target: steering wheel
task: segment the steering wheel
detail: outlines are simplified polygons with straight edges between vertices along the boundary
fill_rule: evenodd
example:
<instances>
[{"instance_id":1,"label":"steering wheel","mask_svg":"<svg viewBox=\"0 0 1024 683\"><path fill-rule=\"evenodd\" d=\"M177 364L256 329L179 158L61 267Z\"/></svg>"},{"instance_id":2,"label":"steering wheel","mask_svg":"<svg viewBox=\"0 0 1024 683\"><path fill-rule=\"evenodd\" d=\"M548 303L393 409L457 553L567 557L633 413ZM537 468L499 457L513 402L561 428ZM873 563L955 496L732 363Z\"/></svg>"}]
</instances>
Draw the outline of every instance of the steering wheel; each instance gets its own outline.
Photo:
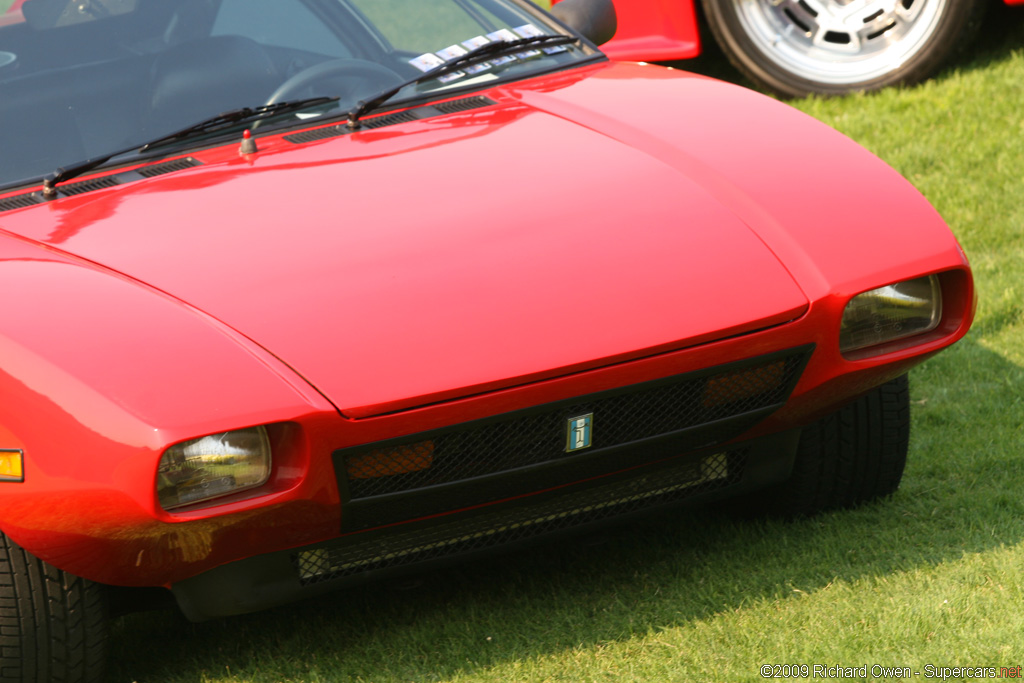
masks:
<instances>
[{"instance_id":1,"label":"steering wheel","mask_svg":"<svg viewBox=\"0 0 1024 683\"><path fill-rule=\"evenodd\" d=\"M300 91L320 81L335 79L353 81L343 92L332 92L331 96L338 95L342 101L355 94L361 82L370 82L376 90L398 85L404 80L391 69L374 62L358 59L347 59L343 58L326 61L302 70L288 78L271 94L264 104L271 105L296 98Z\"/></svg>"}]
</instances>

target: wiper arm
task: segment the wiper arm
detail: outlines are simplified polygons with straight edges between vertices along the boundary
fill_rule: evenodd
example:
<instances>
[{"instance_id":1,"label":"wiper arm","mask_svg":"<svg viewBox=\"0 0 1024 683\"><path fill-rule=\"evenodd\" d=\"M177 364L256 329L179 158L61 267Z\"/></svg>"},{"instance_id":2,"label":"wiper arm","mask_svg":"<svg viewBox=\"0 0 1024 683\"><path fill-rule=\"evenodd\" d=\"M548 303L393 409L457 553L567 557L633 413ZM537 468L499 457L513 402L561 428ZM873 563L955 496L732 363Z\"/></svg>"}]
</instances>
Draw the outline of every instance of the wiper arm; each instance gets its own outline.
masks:
<instances>
[{"instance_id":1,"label":"wiper arm","mask_svg":"<svg viewBox=\"0 0 1024 683\"><path fill-rule=\"evenodd\" d=\"M228 111L209 118L170 134L160 137L141 145L137 145L94 158L69 166L59 168L43 179L43 198L52 199L56 197L58 184L72 179L101 166L116 157L133 152L143 153L151 149L196 135L228 127L247 120L260 120L279 114L337 101L339 97L317 97L277 103L253 108L245 107Z\"/></svg>"},{"instance_id":2,"label":"wiper arm","mask_svg":"<svg viewBox=\"0 0 1024 683\"><path fill-rule=\"evenodd\" d=\"M360 127L360 119L368 113L378 108L406 87L439 77L466 67L484 62L493 57L519 51L528 46L555 46L579 42L579 38L562 34L532 36L509 41L493 41L458 56L434 68L389 88L370 98L360 101L357 106L347 114L347 128L357 131Z\"/></svg>"},{"instance_id":3,"label":"wiper arm","mask_svg":"<svg viewBox=\"0 0 1024 683\"><path fill-rule=\"evenodd\" d=\"M283 113L336 101L340 98L336 97L317 97L276 103L253 108L247 107L227 111L175 132L156 139L137 148L140 153L156 147L220 128L227 127L248 120L259 120Z\"/></svg>"}]
</instances>

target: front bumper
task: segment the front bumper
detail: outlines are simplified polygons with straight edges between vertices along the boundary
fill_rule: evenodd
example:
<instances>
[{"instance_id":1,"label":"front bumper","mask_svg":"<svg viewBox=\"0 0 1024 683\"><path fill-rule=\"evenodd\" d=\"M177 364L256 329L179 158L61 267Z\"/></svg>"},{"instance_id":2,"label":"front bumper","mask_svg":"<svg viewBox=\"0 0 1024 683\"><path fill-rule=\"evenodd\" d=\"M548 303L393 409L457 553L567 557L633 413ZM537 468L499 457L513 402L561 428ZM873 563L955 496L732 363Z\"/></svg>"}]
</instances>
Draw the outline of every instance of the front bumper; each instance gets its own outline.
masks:
<instances>
[{"instance_id":1,"label":"front bumper","mask_svg":"<svg viewBox=\"0 0 1024 683\"><path fill-rule=\"evenodd\" d=\"M736 443L736 439L786 403L812 351L808 346L659 380L539 406L478 421L335 452L333 460L342 498L341 534L333 540L235 561L172 585L183 612L194 621L249 612L313 596L356 582L391 576L586 529L672 504L705 502L784 481L790 471L800 431L792 430ZM594 415L593 446L576 452L565 447L566 422L584 413ZM425 465L396 474L392 471L401 453L425 443L431 444ZM368 465L376 462L382 475L367 477Z\"/></svg>"},{"instance_id":2,"label":"front bumper","mask_svg":"<svg viewBox=\"0 0 1024 683\"><path fill-rule=\"evenodd\" d=\"M737 495L786 480L791 470L799 437L799 429L744 443L723 451L708 449L639 467L613 475L449 515L344 536L329 542L250 558L225 565L174 585L172 591L182 611L190 620L197 621L252 612L318 596L368 581L388 579L498 552L512 552L536 543L572 534L585 533L608 524L624 521L670 505L700 504Z\"/></svg>"}]
</instances>

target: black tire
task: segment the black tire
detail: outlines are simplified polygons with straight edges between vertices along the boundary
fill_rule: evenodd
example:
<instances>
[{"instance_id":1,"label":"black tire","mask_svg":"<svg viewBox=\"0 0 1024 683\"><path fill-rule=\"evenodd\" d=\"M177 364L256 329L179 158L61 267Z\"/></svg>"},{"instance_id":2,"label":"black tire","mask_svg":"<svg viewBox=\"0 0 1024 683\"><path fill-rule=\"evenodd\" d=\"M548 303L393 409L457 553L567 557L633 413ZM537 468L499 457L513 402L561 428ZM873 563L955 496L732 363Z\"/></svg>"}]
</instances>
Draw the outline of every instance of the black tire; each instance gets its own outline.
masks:
<instances>
[{"instance_id":1,"label":"black tire","mask_svg":"<svg viewBox=\"0 0 1024 683\"><path fill-rule=\"evenodd\" d=\"M910 430L909 384L904 375L878 387L852 403L808 426L802 431L792 474L788 481L760 493L755 504L758 511L785 516L805 516L832 509L852 507L864 502L891 495L898 487L905 467Z\"/></svg>"},{"instance_id":2,"label":"black tire","mask_svg":"<svg viewBox=\"0 0 1024 683\"><path fill-rule=\"evenodd\" d=\"M705 18L717 42L732 63L760 87L784 97L802 97L813 93L832 95L875 90L891 85L915 83L934 74L954 55L966 48L973 40L990 0L900 0L890 12L833 0L702 0ZM840 22L840 14L856 7L864 16L851 16L847 22Z\"/></svg>"},{"instance_id":3,"label":"black tire","mask_svg":"<svg viewBox=\"0 0 1024 683\"><path fill-rule=\"evenodd\" d=\"M0 533L0 683L97 683L102 680L107 644L107 611L105 598L101 586L64 572L34 557Z\"/></svg>"}]
</instances>

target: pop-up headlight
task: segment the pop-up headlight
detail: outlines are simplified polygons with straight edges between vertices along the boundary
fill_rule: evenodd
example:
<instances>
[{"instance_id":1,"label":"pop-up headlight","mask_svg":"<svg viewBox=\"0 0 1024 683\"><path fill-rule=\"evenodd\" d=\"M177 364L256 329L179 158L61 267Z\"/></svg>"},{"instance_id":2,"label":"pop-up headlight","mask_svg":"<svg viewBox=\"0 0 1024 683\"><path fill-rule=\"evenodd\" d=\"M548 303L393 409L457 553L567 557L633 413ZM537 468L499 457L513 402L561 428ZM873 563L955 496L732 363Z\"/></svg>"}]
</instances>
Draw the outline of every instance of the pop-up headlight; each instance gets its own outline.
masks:
<instances>
[{"instance_id":1,"label":"pop-up headlight","mask_svg":"<svg viewBox=\"0 0 1024 683\"><path fill-rule=\"evenodd\" d=\"M158 498L163 508L169 510L260 486L268 480L271 468L271 449L266 429L261 426L211 435L174 445L164 452L159 465L157 481Z\"/></svg>"},{"instance_id":2,"label":"pop-up headlight","mask_svg":"<svg viewBox=\"0 0 1024 683\"><path fill-rule=\"evenodd\" d=\"M889 285L857 295L847 305L843 314L840 332L840 351L844 353L879 345L925 333L934 329L938 326L942 316L942 302L941 289L938 277L933 275Z\"/></svg>"}]
</instances>

